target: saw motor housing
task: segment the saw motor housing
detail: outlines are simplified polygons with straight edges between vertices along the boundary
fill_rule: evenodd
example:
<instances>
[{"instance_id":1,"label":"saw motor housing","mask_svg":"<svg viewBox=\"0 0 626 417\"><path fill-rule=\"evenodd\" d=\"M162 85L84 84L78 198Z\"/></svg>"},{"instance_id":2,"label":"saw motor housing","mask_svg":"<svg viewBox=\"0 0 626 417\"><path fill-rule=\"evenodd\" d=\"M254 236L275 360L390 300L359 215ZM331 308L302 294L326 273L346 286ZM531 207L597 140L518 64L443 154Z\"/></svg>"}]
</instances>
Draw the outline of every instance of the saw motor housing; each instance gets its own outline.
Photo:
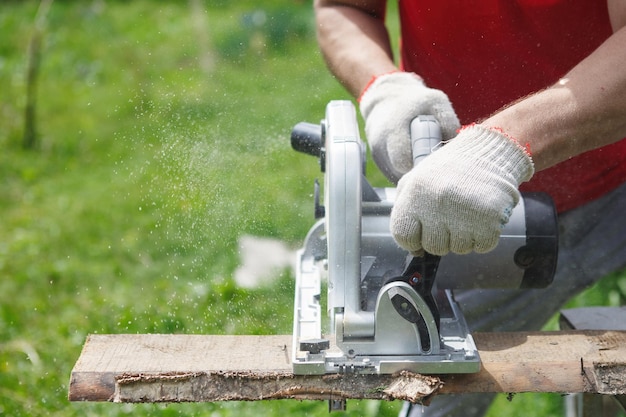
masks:
<instances>
[{"instance_id":1,"label":"saw motor housing","mask_svg":"<svg viewBox=\"0 0 626 417\"><path fill-rule=\"evenodd\" d=\"M389 230L389 217L395 200L396 188L373 188L365 177L366 148L360 137L354 105L350 101L336 100L327 105L325 118L319 125L299 123L292 132L293 149L319 157L321 170L324 174L323 199L319 184L315 188L315 214L319 219L310 230L297 260L292 363L295 374L319 374L348 372L388 374L403 370L425 373L471 373L480 370L479 355L462 313L454 298L452 290L466 288L541 288L550 284L556 267L557 231L555 210L550 198L544 194L524 194L503 231L497 248L486 254L431 256L414 258L396 244ZM322 282L327 282L326 314L322 313ZM424 156L413 142L413 151L416 159Z\"/></svg>"}]
</instances>

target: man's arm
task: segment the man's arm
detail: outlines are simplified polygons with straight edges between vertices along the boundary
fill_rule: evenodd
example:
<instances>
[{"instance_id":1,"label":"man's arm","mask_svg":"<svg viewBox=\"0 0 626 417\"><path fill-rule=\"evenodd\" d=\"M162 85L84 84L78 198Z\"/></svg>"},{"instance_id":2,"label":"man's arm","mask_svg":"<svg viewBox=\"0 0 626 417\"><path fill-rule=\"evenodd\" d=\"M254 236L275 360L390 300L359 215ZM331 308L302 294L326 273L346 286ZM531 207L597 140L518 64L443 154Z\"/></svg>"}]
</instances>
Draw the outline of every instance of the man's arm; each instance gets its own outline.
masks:
<instances>
[{"instance_id":1,"label":"man's arm","mask_svg":"<svg viewBox=\"0 0 626 417\"><path fill-rule=\"evenodd\" d=\"M393 61L389 37L384 22L384 17L386 4L386 0L345 0L341 1L323 0L316 0L314 5L316 18L318 42L325 59L331 71L354 97L359 96L373 76L382 74L397 70Z\"/></svg>"},{"instance_id":2,"label":"man's arm","mask_svg":"<svg viewBox=\"0 0 626 417\"><path fill-rule=\"evenodd\" d=\"M617 141L626 136L626 73L623 66L626 61L626 3L619 0L608 0L608 6L612 25L615 33L594 52L575 67L552 87L532 95L509 106L481 123L488 127L497 127L518 140L522 145L530 147L536 169L541 170L578 154ZM384 23L385 0L350 1L316 0L315 6L319 44L330 69L354 96L358 97L373 76L395 70L387 32Z\"/></svg>"},{"instance_id":3,"label":"man's arm","mask_svg":"<svg viewBox=\"0 0 626 417\"><path fill-rule=\"evenodd\" d=\"M536 170L544 169L581 153L618 141L626 136L626 51L626 3L618 0L609 0L609 10L614 34L595 51L576 66L552 87L532 95L500 111L483 122L483 126L499 128L522 144L530 147Z\"/></svg>"}]
</instances>

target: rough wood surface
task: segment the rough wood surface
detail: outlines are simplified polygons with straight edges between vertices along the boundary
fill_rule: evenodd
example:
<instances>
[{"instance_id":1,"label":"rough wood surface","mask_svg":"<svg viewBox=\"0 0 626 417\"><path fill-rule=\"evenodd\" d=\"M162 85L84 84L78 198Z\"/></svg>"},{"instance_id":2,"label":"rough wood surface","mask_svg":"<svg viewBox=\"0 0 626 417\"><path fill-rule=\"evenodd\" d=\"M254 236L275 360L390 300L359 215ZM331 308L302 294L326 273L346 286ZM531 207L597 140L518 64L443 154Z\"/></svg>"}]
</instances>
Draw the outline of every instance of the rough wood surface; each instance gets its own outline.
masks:
<instances>
[{"instance_id":1,"label":"rough wood surface","mask_svg":"<svg viewBox=\"0 0 626 417\"><path fill-rule=\"evenodd\" d=\"M475 334L474 338L482 360L482 370L476 374L445 376L442 393L483 392L545 392L568 393L581 392L605 394L626 393L626 331L586 330L579 331L511 333L491 333Z\"/></svg>"},{"instance_id":2,"label":"rough wood surface","mask_svg":"<svg viewBox=\"0 0 626 417\"><path fill-rule=\"evenodd\" d=\"M485 392L581 392L608 394L626 394L626 332L606 331L570 331L564 332L496 333L478 333L474 335L482 361L482 369L477 374L428 376L405 373L397 375L352 375L296 376L291 373L290 354L291 336L125 335L90 335L71 374L69 397L72 401L158 402L193 402L297 398L302 399L399 399L426 403L438 393Z\"/></svg>"}]
</instances>

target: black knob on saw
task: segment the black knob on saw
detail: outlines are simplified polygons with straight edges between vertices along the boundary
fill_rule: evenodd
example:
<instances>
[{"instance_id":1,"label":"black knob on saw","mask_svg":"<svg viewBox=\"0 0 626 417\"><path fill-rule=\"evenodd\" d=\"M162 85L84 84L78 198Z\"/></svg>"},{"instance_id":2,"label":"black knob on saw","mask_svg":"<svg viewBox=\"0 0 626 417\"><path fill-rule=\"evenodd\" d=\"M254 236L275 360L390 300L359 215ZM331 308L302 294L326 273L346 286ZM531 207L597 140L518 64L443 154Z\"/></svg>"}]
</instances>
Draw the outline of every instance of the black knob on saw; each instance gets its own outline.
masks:
<instances>
[{"instance_id":1,"label":"black knob on saw","mask_svg":"<svg viewBox=\"0 0 626 417\"><path fill-rule=\"evenodd\" d=\"M330 348L330 341L327 339L313 339L309 340L300 341L300 345L299 347L301 351L307 351L312 354L317 354L321 352Z\"/></svg>"},{"instance_id":2,"label":"black knob on saw","mask_svg":"<svg viewBox=\"0 0 626 417\"><path fill-rule=\"evenodd\" d=\"M320 124L315 124L304 122L300 122L292 129L291 136L291 145L294 150L307 154L318 157L321 155L322 141L322 128Z\"/></svg>"}]
</instances>

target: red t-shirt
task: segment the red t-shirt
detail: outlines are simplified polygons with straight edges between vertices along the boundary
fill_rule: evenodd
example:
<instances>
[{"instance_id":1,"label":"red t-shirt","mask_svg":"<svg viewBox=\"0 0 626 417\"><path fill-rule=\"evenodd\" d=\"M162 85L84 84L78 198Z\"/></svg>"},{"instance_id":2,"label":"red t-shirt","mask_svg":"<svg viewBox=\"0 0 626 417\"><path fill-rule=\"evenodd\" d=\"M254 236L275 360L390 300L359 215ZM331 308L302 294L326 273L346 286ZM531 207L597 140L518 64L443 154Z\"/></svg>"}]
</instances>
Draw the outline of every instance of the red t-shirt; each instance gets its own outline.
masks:
<instances>
[{"instance_id":1,"label":"red t-shirt","mask_svg":"<svg viewBox=\"0 0 626 417\"><path fill-rule=\"evenodd\" d=\"M486 117L507 104L553 84L612 34L605 0L415 0L399 0L402 40L401 57L403 70L415 72L424 78L429 86L440 89L447 93L462 123L467 124ZM599 197L626 181L626 139L616 143L582 154L535 174L531 180L520 187L521 191L544 191L552 196L560 213Z\"/></svg>"}]
</instances>

